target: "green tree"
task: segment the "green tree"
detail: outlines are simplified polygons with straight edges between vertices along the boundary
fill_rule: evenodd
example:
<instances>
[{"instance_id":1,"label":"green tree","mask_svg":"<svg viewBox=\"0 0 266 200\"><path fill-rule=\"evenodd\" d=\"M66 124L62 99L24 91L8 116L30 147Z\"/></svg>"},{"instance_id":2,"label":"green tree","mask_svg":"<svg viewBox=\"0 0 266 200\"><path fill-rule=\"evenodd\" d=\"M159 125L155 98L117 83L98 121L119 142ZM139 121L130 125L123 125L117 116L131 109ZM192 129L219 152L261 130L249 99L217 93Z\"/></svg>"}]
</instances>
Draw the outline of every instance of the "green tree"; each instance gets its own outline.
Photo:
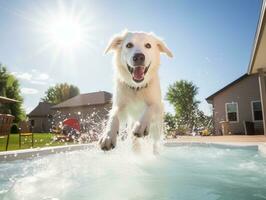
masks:
<instances>
[{"instance_id":1,"label":"green tree","mask_svg":"<svg viewBox=\"0 0 266 200\"><path fill-rule=\"evenodd\" d=\"M165 113L164 120L166 127L165 125L167 133L173 133L171 132L176 131L177 127L177 121L176 123L177 118L173 115L170 113Z\"/></svg>"},{"instance_id":2,"label":"green tree","mask_svg":"<svg viewBox=\"0 0 266 200\"><path fill-rule=\"evenodd\" d=\"M6 96L6 88L8 77L9 77L6 67L0 63L0 95L2 96Z\"/></svg>"},{"instance_id":3,"label":"green tree","mask_svg":"<svg viewBox=\"0 0 266 200\"><path fill-rule=\"evenodd\" d=\"M50 86L46 92L45 91L45 95L42 99L42 101L43 101L56 104L60 103L77 95L80 93L79 88L73 85L65 83L60 83L62 84L56 84L55 86L51 87Z\"/></svg>"},{"instance_id":4,"label":"green tree","mask_svg":"<svg viewBox=\"0 0 266 200\"><path fill-rule=\"evenodd\" d=\"M196 100L196 96L198 93L198 87L191 82L186 81L184 80L180 80L182 81L177 81L173 84L169 86L168 91L166 95L166 99L174 106L175 112L175 116L178 120L179 125L185 126L191 131L196 124L197 113L198 111L198 106L200 102Z\"/></svg>"},{"instance_id":5,"label":"green tree","mask_svg":"<svg viewBox=\"0 0 266 200\"><path fill-rule=\"evenodd\" d=\"M16 103L5 104L1 105L1 111L2 109L4 113L8 113L13 115L16 117L15 118L14 122L18 122L24 120L25 120L26 116L25 112L22 106L23 100L23 99L20 92L20 86L18 81L14 76L9 73L8 73L7 69L4 65L0 64L0 95L6 97L14 99L20 101Z\"/></svg>"}]
</instances>

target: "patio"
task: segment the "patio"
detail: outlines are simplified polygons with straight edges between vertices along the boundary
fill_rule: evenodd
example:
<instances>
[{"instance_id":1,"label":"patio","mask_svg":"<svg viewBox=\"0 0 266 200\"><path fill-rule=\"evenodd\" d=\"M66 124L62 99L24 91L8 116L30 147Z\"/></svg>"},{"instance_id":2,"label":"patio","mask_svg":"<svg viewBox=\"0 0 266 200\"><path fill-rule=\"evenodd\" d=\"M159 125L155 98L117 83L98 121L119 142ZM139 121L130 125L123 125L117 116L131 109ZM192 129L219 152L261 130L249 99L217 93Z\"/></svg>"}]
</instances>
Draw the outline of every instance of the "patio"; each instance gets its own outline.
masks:
<instances>
[{"instance_id":1,"label":"patio","mask_svg":"<svg viewBox=\"0 0 266 200\"><path fill-rule=\"evenodd\" d=\"M232 143L251 144L266 143L266 136L264 135L227 135L225 136L179 136L175 139L169 139L166 141L173 142L189 142L208 143Z\"/></svg>"}]
</instances>

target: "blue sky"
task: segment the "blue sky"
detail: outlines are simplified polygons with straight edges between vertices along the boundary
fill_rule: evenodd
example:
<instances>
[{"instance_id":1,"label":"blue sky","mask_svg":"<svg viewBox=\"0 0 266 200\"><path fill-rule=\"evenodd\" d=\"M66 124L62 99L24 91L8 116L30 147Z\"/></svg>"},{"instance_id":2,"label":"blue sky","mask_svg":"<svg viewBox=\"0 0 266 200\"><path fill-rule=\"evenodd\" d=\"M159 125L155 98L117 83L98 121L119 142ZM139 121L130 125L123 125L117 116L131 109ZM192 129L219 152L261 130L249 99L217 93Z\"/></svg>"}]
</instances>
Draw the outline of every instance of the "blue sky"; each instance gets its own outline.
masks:
<instances>
[{"instance_id":1,"label":"blue sky","mask_svg":"<svg viewBox=\"0 0 266 200\"><path fill-rule=\"evenodd\" d=\"M210 106L206 103L205 98L246 72L248 66L261 4L260 0L220 0L205 0L201 1L193 0L165 1L161 0L129 1L118 0L110 1L83 0L69 1L30 1L16 0L12 1L0 1L0 25L1 29L0 38L1 43L0 52L0 62L7 65L9 71L19 78L24 98L24 106L28 112L37 105L45 90L50 86L60 82L67 82L78 86L82 93L104 90L112 92L112 78L113 74L111 62L112 55L103 55L104 50L111 36L125 29L134 30L151 31L163 38L174 55L173 60L162 56L162 65L160 69L161 82L164 98L168 86L175 81L182 79L193 81L199 88L198 99L202 102L200 108L206 113L210 113ZM58 46L51 44L45 25L55 22L58 18L53 16L57 16L64 7L65 15L80 16L79 20L86 35L83 34L83 42L77 47L70 48L66 51L58 50ZM171 107L166 101L166 111L172 111Z\"/></svg>"}]
</instances>

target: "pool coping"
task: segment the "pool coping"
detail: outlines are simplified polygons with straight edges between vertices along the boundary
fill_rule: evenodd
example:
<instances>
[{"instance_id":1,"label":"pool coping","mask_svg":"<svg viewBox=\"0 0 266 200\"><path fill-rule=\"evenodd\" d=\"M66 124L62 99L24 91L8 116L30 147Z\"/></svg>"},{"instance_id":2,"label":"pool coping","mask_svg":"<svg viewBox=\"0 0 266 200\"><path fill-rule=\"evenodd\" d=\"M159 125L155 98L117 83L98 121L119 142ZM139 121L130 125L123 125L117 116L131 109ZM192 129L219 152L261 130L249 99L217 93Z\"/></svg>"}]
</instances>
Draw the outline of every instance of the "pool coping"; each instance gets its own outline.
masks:
<instances>
[{"instance_id":1,"label":"pool coping","mask_svg":"<svg viewBox=\"0 0 266 200\"><path fill-rule=\"evenodd\" d=\"M95 141L94 143L82 144L78 144L62 146L49 147L18 150L8 151L4 152L0 152L0 162L6 161L10 161L24 159L38 157L47 155L54 154L62 153L71 151L88 150L96 147L97 143ZM266 157L266 143L262 142L228 142L205 142L193 141L189 142L181 141L180 142L176 141L165 141L164 140L163 145L169 147L174 147L186 145L202 145L208 147L213 146L223 148L221 147L236 148L247 148L257 150L264 156Z\"/></svg>"},{"instance_id":2,"label":"pool coping","mask_svg":"<svg viewBox=\"0 0 266 200\"><path fill-rule=\"evenodd\" d=\"M91 143L87 144L79 144L60 146L48 147L40 148L36 148L19 150L15 150L3 152L0 152L0 162L5 161L10 161L23 159L30 158L38 157L53 154L63 153L65 152L83 150L87 150L92 148L95 147L95 143Z\"/></svg>"}]
</instances>

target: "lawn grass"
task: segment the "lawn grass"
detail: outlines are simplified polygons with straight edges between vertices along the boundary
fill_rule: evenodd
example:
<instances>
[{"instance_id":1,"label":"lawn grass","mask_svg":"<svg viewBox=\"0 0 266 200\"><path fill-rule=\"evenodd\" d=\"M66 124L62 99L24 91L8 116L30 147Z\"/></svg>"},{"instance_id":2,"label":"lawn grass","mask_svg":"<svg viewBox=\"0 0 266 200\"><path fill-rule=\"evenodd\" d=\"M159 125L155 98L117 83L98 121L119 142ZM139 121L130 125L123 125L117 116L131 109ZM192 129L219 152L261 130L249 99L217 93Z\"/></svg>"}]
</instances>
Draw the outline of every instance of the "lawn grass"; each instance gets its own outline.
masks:
<instances>
[{"instance_id":1,"label":"lawn grass","mask_svg":"<svg viewBox=\"0 0 266 200\"><path fill-rule=\"evenodd\" d=\"M71 144L74 142L65 142L53 141L54 134L48 133L34 133L34 148L42 147L57 146L61 146L67 144ZM19 148L19 134L10 134L8 149L9 150L27 149L31 148L31 137L22 137L21 146L21 148ZM7 137L3 138L0 138L0 151L5 151L6 143L6 139Z\"/></svg>"}]
</instances>

